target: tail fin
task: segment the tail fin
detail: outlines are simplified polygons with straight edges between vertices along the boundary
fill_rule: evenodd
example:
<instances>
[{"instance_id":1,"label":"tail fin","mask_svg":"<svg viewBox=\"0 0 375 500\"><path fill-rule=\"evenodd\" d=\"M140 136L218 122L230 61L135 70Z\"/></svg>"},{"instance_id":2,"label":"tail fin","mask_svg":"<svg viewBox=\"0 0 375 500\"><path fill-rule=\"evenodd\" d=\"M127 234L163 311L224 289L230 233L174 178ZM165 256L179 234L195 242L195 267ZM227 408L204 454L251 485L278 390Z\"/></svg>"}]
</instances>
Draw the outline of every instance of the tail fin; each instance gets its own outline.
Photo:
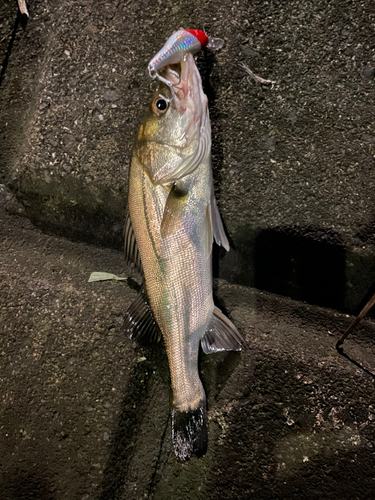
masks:
<instances>
[{"instance_id":1,"label":"tail fin","mask_svg":"<svg viewBox=\"0 0 375 500\"><path fill-rule=\"evenodd\" d=\"M172 440L175 454L180 460L184 461L190 459L192 455L199 457L204 455L207 451L208 431L208 426L206 404L205 399L200 401L198 408L186 411L180 411L176 408L172 406Z\"/></svg>"}]
</instances>

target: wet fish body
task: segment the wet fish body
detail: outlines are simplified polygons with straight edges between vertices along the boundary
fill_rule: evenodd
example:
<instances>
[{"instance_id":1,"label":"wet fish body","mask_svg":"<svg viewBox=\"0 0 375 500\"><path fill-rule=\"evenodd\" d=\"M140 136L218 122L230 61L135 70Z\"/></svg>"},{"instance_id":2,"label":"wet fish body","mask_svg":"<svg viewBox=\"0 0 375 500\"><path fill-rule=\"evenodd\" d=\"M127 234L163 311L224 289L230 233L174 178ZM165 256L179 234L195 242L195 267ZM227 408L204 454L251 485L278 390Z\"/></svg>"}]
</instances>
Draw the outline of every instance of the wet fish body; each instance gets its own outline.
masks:
<instances>
[{"instance_id":1,"label":"wet fish body","mask_svg":"<svg viewBox=\"0 0 375 500\"><path fill-rule=\"evenodd\" d=\"M172 390L172 435L175 454L184 461L194 454L199 456L205 453L207 445L207 427L206 396L198 373L198 356L200 344L206 354L223 350L240 350L242 339L235 327L214 305L212 294L212 240L230 250L214 197L210 155L211 135L207 98L203 91L200 75L191 54L185 54L179 76L168 67L164 76L175 85L175 98L169 102L166 96L166 87L162 84L153 97L150 109L140 130L133 154L129 180L129 215L125 230L125 250L128 261L136 264L143 273L145 286L126 315L125 326L131 335L158 339L161 331L165 344L170 368Z\"/></svg>"}]
</instances>

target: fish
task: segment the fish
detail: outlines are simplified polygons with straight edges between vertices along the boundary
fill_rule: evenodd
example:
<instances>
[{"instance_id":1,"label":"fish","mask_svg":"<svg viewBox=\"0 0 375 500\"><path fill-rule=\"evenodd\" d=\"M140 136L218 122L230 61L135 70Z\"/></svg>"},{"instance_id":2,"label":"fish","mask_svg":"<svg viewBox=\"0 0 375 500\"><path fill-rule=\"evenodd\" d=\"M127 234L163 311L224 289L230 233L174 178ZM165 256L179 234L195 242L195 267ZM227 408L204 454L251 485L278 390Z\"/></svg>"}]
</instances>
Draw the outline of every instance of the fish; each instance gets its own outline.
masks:
<instances>
[{"instance_id":1,"label":"fish","mask_svg":"<svg viewBox=\"0 0 375 500\"><path fill-rule=\"evenodd\" d=\"M208 438L208 423L205 391L199 376L198 359L200 347L208 354L224 350L240 351L243 339L235 326L213 302L212 253L213 241L229 250L229 244L215 199L211 163L211 130L207 97L203 91L201 78L193 56L187 52L178 66L165 66L163 74L175 85L175 98L167 101L168 88L162 81L154 94L134 147L129 175L128 212L125 225L125 254L127 262L135 265L144 277L144 283L137 297L125 315L124 327L130 337L157 341L163 338L168 359L172 391L171 411L173 448L176 456L183 461L206 454Z\"/></svg>"}]
</instances>

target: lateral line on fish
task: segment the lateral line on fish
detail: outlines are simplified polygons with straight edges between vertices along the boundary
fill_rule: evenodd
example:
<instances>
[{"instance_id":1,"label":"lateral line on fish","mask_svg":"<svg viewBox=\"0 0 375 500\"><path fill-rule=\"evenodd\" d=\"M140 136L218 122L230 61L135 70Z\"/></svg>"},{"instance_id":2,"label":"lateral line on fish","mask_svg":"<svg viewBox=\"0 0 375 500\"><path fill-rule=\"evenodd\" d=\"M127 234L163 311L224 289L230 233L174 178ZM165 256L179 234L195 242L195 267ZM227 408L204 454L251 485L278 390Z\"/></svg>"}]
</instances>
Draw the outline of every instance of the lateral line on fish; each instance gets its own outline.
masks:
<instances>
[{"instance_id":1,"label":"lateral line on fish","mask_svg":"<svg viewBox=\"0 0 375 500\"><path fill-rule=\"evenodd\" d=\"M148 178L149 177L151 183L153 184L147 172L147 170L144 170L142 180L143 203L143 204L145 208L144 213L144 214L147 227L147 230L150 235L154 234L153 233L150 229L150 224L149 217L147 213L147 206L145 192L145 180L146 174ZM155 255L159 255L156 248L155 242L153 237L150 237L150 239L153 249ZM147 291L147 286L146 289Z\"/></svg>"},{"instance_id":2,"label":"lateral line on fish","mask_svg":"<svg viewBox=\"0 0 375 500\"><path fill-rule=\"evenodd\" d=\"M157 140L142 140L141 139L140 144L142 144L142 142L152 144L157 144L163 147L170 149L177 149L181 150L185 149L186 146L170 145L168 145Z\"/></svg>"}]
</instances>

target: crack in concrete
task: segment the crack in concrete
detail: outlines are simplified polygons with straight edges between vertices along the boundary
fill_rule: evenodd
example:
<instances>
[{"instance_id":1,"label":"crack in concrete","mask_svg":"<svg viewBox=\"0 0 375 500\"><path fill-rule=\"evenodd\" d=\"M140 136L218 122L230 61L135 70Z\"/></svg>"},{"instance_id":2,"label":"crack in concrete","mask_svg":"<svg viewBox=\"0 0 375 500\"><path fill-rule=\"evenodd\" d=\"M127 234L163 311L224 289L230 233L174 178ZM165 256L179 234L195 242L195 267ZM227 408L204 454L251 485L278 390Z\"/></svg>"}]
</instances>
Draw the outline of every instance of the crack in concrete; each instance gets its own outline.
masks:
<instances>
[{"instance_id":1,"label":"crack in concrete","mask_svg":"<svg viewBox=\"0 0 375 500\"><path fill-rule=\"evenodd\" d=\"M1 64L0 81L0 88L1 86L4 78L8 65L13 46L17 31L20 22L21 16L20 12L18 11L14 25L11 31L11 37L3 60Z\"/></svg>"},{"instance_id":2,"label":"crack in concrete","mask_svg":"<svg viewBox=\"0 0 375 500\"><path fill-rule=\"evenodd\" d=\"M148 490L148 500L152 499L156 488L158 483L160 479L160 474L158 480L157 473L159 469L161 462L161 456L167 430L169 426L170 414L168 410L168 414L166 422L163 433L161 437L160 445L157 459L155 467L153 472ZM170 453L170 449L164 461L163 460L162 466L164 467L168 460Z\"/></svg>"}]
</instances>

